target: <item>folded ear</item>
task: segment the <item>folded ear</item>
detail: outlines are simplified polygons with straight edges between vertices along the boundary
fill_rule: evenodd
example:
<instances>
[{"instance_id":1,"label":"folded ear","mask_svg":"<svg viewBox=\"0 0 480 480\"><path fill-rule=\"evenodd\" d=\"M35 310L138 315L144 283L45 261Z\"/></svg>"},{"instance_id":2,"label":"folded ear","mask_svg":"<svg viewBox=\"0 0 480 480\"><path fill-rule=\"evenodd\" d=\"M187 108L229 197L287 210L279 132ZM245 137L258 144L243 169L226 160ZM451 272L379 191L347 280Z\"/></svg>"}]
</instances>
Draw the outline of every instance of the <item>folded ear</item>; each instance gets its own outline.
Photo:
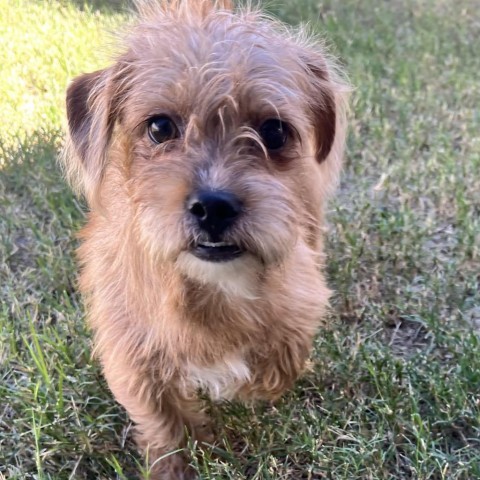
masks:
<instances>
[{"instance_id":1,"label":"folded ear","mask_svg":"<svg viewBox=\"0 0 480 480\"><path fill-rule=\"evenodd\" d=\"M317 65L308 65L313 80L312 82L315 89L311 99L311 106L314 119L316 143L317 147L316 156L318 162L324 161L330 153L335 139L336 131L336 108L334 94L328 80L328 73Z\"/></svg>"},{"instance_id":2,"label":"folded ear","mask_svg":"<svg viewBox=\"0 0 480 480\"><path fill-rule=\"evenodd\" d=\"M335 150L342 149L345 135L345 124L346 96L349 90L348 86L335 77L333 69L323 55L314 53L305 58L305 68L307 73L310 93L309 104L315 130L316 148L316 158L319 163L323 162ZM341 155L341 152L336 152L336 156Z\"/></svg>"},{"instance_id":3,"label":"folded ear","mask_svg":"<svg viewBox=\"0 0 480 480\"><path fill-rule=\"evenodd\" d=\"M69 133L69 139L63 156L63 160L68 178L76 190L85 195L90 204L95 196L102 179L107 160L107 152L111 139L117 113L115 103L116 90L111 68L82 75L74 79L67 90L66 105Z\"/></svg>"}]
</instances>

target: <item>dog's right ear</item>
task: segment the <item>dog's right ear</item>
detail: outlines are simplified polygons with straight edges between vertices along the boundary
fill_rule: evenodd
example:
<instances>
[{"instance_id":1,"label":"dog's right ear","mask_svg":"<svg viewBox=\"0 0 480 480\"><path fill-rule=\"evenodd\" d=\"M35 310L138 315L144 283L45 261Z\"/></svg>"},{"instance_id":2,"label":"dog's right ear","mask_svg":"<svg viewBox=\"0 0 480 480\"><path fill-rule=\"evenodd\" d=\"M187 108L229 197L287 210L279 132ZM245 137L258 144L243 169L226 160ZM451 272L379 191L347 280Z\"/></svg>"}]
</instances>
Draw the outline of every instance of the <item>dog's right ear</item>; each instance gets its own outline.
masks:
<instances>
[{"instance_id":1,"label":"dog's right ear","mask_svg":"<svg viewBox=\"0 0 480 480\"><path fill-rule=\"evenodd\" d=\"M107 153L114 127L117 114L115 97L117 93L111 69L106 69L82 75L74 79L67 90L66 102L69 136L63 158L67 176L72 186L86 197L91 205L97 196L99 186L102 180L107 160Z\"/></svg>"}]
</instances>

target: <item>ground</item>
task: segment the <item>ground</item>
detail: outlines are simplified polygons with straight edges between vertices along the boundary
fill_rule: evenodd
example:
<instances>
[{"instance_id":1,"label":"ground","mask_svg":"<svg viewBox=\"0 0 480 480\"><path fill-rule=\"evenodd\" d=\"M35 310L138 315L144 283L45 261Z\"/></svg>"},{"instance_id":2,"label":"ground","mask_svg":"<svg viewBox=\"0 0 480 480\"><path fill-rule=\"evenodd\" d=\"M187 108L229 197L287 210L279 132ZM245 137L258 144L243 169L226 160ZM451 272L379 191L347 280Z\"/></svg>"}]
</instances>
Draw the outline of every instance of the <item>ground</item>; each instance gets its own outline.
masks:
<instances>
[{"instance_id":1,"label":"ground","mask_svg":"<svg viewBox=\"0 0 480 480\"><path fill-rule=\"evenodd\" d=\"M318 334L311 371L276 406L227 404L212 410L220 429L215 451L193 450L193 462L203 479L480 479L480 216L480 16L477 0L342 0L274 2L270 10L288 22L309 21L312 29L322 34L347 71L355 89L352 95L348 149L339 193L329 210L327 275L334 294L327 328ZM0 479L128 479L145 466L133 448L130 423L110 395L91 352L81 301L75 290L75 233L84 221L85 205L71 195L54 160L63 140L64 92L69 78L107 63L109 36L127 18L120 1L88 4L66 1L0 0L0 102Z\"/></svg>"}]
</instances>

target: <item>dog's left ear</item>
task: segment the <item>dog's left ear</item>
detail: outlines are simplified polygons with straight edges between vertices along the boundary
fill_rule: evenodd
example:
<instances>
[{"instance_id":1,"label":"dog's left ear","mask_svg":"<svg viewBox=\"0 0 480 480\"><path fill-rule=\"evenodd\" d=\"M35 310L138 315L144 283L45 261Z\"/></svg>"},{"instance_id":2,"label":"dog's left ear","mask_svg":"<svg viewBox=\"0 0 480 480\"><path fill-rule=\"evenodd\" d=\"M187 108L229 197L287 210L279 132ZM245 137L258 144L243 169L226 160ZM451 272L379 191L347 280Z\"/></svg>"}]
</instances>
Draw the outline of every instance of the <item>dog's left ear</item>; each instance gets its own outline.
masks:
<instances>
[{"instance_id":1,"label":"dog's left ear","mask_svg":"<svg viewBox=\"0 0 480 480\"><path fill-rule=\"evenodd\" d=\"M338 86L333 79L326 61L321 55L316 56L312 55L304 59L304 66L308 79L309 105L315 130L315 136L317 148L316 153L316 158L319 163L323 162L328 156L331 151L334 144L339 122L339 97Z\"/></svg>"}]
</instances>

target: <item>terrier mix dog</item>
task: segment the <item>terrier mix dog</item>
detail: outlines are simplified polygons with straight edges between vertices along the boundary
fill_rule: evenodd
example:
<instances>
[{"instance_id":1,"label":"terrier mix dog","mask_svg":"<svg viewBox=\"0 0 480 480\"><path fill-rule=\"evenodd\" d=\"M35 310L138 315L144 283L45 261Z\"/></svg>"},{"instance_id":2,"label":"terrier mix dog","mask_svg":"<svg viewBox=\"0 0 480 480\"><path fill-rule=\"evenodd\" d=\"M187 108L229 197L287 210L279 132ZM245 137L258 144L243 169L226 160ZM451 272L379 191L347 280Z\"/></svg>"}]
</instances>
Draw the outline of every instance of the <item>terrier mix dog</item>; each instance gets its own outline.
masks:
<instances>
[{"instance_id":1,"label":"terrier mix dog","mask_svg":"<svg viewBox=\"0 0 480 480\"><path fill-rule=\"evenodd\" d=\"M301 373L328 302L329 292L321 272L323 214L327 197L333 189L340 168L345 132L345 85L320 46L301 31L293 31L249 8L235 10L228 0L169 0L160 3L150 1L139 6L139 19L126 36L124 48L111 67L75 78L67 91L69 138L64 158L68 178L86 198L90 207L89 221L80 234L81 291L85 297L89 323L94 333L95 348L111 391L136 424L139 445L154 463L151 478L167 479L191 478L185 460L180 454L164 455L185 445L186 433L201 441L208 437L208 423L198 396L200 391L214 399L277 399Z\"/></svg>"}]
</instances>

